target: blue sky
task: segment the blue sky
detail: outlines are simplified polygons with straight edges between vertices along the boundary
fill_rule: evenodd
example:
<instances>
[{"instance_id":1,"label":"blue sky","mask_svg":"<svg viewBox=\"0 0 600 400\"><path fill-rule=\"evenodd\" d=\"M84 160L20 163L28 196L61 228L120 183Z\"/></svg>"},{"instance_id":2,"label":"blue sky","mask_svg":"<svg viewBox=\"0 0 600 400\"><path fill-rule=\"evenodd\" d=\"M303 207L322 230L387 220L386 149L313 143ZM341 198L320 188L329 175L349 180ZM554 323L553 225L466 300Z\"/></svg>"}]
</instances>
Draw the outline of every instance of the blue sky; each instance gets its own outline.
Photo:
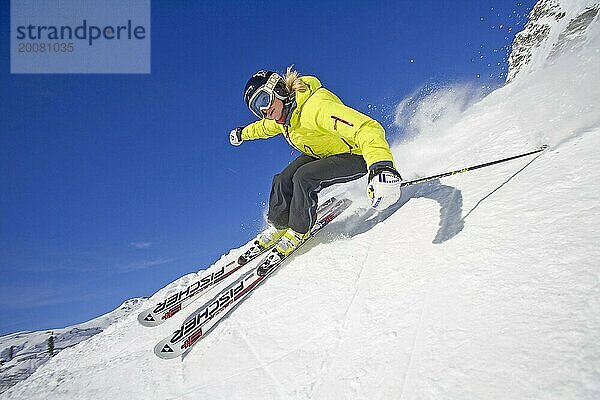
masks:
<instances>
[{"instance_id":1,"label":"blue sky","mask_svg":"<svg viewBox=\"0 0 600 400\"><path fill-rule=\"evenodd\" d=\"M395 104L415 90L429 84L442 85L459 81L496 87L504 81L512 38L522 27L535 1L426 1L180 2L152 1L151 44L151 75L59 74L10 74L9 33L9 1L0 2L0 182L2 186L0 205L0 335L17 331L58 328L91 319L115 308L128 298L150 295L178 277L208 266L231 248L244 244L263 224L263 212L272 177L297 155L281 137L245 143L237 149L228 144L228 130L254 121L241 96L247 78L258 69L282 70L292 62L301 73L316 75L346 103L379 119L394 138L391 122Z\"/></svg>"}]
</instances>

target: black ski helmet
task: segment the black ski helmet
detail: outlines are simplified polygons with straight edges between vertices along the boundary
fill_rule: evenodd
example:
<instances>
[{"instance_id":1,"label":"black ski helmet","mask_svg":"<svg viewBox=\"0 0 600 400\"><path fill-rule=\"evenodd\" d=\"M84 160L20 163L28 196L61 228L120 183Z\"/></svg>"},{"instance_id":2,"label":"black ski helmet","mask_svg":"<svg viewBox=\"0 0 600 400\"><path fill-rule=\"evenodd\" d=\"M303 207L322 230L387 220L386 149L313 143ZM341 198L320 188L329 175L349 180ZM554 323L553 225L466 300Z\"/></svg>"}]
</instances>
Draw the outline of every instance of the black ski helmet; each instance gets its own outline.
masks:
<instances>
[{"instance_id":1,"label":"black ski helmet","mask_svg":"<svg viewBox=\"0 0 600 400\"><path fill-rule=\"evenodd\" d=\"M276 97L285 102L289 96L289 92L282 78L273 71L265 70L261 70L252 75L252 76L247 82L244 91L244 101L249 108L249 102L253 95L267 83L272 74L276 74L279 78L275 87L273 91Z\"/></svg>"}]
</instances>

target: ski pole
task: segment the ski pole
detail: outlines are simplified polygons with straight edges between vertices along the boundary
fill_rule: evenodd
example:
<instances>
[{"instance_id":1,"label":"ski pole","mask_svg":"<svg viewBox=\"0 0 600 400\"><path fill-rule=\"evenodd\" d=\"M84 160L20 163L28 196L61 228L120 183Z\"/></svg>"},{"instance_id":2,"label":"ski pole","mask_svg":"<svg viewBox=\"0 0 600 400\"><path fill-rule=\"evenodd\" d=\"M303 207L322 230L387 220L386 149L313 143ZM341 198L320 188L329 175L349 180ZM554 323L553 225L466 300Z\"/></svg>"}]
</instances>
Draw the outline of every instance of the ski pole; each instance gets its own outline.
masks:
<instances>
[{"instance_id":1,"label":"ski pole","mask_svg":"<svg viewBox=\"0 0 600 400\"><path fill-rule=\"evenodd\" d=\"M449 176L493 165L505 162L519 158L542 152L548 148L548 144L543 144L539 149L518 155L502 159L481 164L457 170L440 174L414 180L410 181L406 181L401 183L401 187L405 187Z\"/></svg>"}]
</instances>

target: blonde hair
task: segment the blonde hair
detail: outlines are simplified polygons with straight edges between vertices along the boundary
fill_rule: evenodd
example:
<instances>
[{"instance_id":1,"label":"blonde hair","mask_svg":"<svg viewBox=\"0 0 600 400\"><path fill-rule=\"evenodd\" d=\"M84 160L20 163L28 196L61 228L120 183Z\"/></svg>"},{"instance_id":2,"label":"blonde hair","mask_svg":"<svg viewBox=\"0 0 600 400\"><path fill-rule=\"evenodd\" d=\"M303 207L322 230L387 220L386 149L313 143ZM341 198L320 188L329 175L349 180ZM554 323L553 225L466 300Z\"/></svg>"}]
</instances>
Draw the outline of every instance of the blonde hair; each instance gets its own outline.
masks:
<instances>
[{"instance_id":1,"label":"blonde hair","mask_svg":"<svg viewBox=\"0 0 600 400\"><path fill-rule=\"evenodd\" d=\"M305 83L301 80L298 72L293 69L293 64L289 66L288 65L285 75L283 79L288 90L290 94L294 94L296 92L304 92L308 89Z\"/></svg>"}]
</instances>

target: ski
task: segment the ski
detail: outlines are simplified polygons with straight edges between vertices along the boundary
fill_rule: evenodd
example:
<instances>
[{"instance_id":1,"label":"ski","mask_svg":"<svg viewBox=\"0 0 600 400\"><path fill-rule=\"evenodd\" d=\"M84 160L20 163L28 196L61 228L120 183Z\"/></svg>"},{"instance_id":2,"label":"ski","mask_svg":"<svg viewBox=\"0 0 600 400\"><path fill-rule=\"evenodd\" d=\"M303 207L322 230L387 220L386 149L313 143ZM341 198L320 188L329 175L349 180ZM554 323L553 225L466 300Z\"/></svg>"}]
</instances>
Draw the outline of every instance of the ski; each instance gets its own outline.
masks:
<instances>
[{"instance_id":1,"label":"ski","mask_svg":"<svg viewBox=\"0 0 600 400\"><path fill-rule=\"evenodd\" d=\"M233 261L216 270L208 271L198 279L177 292L169 295L151 307L144 310L138 314L138 322L142 325L148 327L158 326L168 319L172 317L193 302L208 289L234 273L243 266Z\"/></svg>"},{"instance_id":2,"label":"ski","mask_svg":"<svg viewBox=\"0 0 600 400\"><path fill-rule=\"evenodd\" d=\"M142 325L148 327L154 327L161 324L178 313L197 299L210 288L233 274L246 264L265 252L270 249L263 249L258 246L258 241L254 239L247 244L248 248L236 261L232 261L219 268L209 268L204 274L182 289L175 293L169 294L149 308L145 309L138 314L138 322ZM337 200L333 197L320 205L317 211L317 215L328 212L332 206Z\"/></svg>"},{"instance_id":3,"label":"ski","mask_svg":"<svg viewBox=\"0 0 600 400\"><path fill-rule=\"evenodd\" d=\"M202 338L206 336L218 323L226 317L240 304L262 283L292 254L285 256L273 256L277 252L272 250L258 265L244 274L209 301L199 308L186 319L179 328L170 335L155 345L154 352L161 359L172 359L184 355ZM312 238L324 227L344 211L352 203L347 198L333 202L327 212L322 213L313 227L309 236L298 248Z\"/></svg>"}]
</instances>

